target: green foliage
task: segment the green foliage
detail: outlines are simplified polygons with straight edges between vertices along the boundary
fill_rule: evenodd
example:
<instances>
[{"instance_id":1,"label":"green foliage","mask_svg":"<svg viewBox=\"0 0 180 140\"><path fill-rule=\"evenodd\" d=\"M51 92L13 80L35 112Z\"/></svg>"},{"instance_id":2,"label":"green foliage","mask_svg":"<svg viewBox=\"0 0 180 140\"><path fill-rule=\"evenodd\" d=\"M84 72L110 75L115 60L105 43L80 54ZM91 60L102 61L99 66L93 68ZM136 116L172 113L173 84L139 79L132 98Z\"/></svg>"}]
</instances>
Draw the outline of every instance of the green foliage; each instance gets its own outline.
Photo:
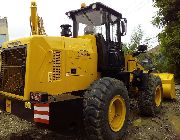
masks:
<instances>
[{"instance_id":1,"label":"green foliage","mask_svg":"<svg viewBox=\"0 0 180 140\"><path fill-rule=\"evenodd\" d=\"M168 63L166 62L168 62L165 56L160 52L158 53L152 54L153 58L152 56L152 59L155 69L159 71L160 72L167 72L168 67Z\"/></svg>"},{"instance_id":2,"label":"green foliage","mask_svg":"<svg viewBox=\"0 0 180 140\"><path fill-rule=\"evenodd\" d=\"M159 8L159 9L156 16L154 18L154 22L153 20L154 25L156 25L158 27L164 27L171 24L172 22L176 22L176 23L180 22L180 10L179 12L180 6L180 1L178 0L153 0L154 2L154 7Z\"/></svg>"},{"instance_id":3,"label":"green foliage","mask_svg":"<svg viewBox=\"0 0 180 140\"><path fill-rule=\"evenodd\" d=\"M155 68L155 67L152 60L153 58L153 56L149 53L143 53L137 56L137 57L142 66L146 69L144 70L149 70Z\"/></svg>"},{"instance_id":4,"label":"green foliage","mask_svg":"<svg viewBox=\"0 0 180 140\"><path fill-rule=\"evenodd\" d=\"M123 43L123 47L122 47L124 52L126 53L124 54L136 52L139 45L141 44L143 36L144 36L144 33L141 27L141 25L138 25L134 30L131 36L131 38L130 43ZM135 56L138 58L139 62L142 62L144 68L147 70L151 69L155 67L153 63L155 63L151 60L153 59L153 55L151 55L148 53L143 53L141 54L137 55L139 56ZM152 39L150 38L146 38L144 41L145 44L149 44L147 43ZM146 62L143 63L144 60L145 62L145 60L150 61L146 63Z\"/></svg>"},{"instance_id":5,"label":"green foliage","mask_svg":"<svg viewBox=\"0 0 180 140\"><path fill-rule=\"evenodd\" d=\"M140 44L141 41L144 34L141 28L141 25L138 25L134 30L131 36L131 38L130 43L125 43L121 44L124 45L122 47L124 52L127 53L131 53L135 51Z\"/></svg>"},{"instance_id":6,"label":"green foliage","mask_svg":"<svg viewBox=\"0 0 180 140\"><path fill-rule=\"evenodd\" d=\"M130 51L128 47L128 43L123 43L122 46L122 50L123 50L125 54L129 53Z\"/></svg>"},{"instance_id":7,"label":"green foliage","mask_svg":"<svg viewBox=\"0 0 180 140\"><path fill-rule=\"evenodd\" d=\"M162 54L165 56L165 68L170 71L175 73L180 76L180 0L154 0L154 6L158 8L160 8L159 9L155 17L154 16L153 24L157 26L159 28L163 28L163 31L159 34L159 38L161 49Z\"/></svg>"},{"instance_id":8,"label":"green foliage","mask_svg":"<svg viewBox=\"0 0 180 140\"><path fill-rule=\"evenodd\" d=\"M159 50L157 53L153 52L143 53L141 54L137 57L139 61L140 61L142 65L145 69L145 70L154 69L155 71L162 72L167 72L168 67L168 63L166 62L168 62L166 58Z\"/></svg>"},{"instance_id":9,"label":"green foliage","mask_svg":"<svg viewBox=\"0 0 180 140\"><path fill-rule=\"evenodd\" d=\"M128 46L131 51L135 51L140 44L141 41L144 34L141 28L141 25L138 25L137 28L136 28L131 36L131 40L129 46Z\"/></svg>"}]
</instances>

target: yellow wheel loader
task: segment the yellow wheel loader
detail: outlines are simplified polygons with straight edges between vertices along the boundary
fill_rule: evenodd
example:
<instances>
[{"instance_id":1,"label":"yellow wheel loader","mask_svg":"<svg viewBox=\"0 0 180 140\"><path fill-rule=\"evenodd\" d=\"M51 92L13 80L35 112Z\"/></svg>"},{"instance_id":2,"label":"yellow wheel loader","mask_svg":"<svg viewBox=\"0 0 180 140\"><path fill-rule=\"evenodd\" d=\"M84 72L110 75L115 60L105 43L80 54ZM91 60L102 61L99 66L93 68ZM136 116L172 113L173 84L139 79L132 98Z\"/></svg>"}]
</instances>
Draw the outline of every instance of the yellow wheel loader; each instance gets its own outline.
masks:
<instances>
[{"instance_id":1,"label":"yellow wheel loader","mask_svg":"<svg viewBox=\"0 0 180 140\"><path fill-rule=\"evenodd\" d=\"M6 111L14 114L22 118L38 123L49 125L53 125L63 123L68 123L71 119L78 120L80 117L85 130L85 135L87 139L92 140L100 139L115 140L120 139L126 131L128 123L129 111L129 95L132 88L135 88L139 98L139 109L142 115L154 116L160 111L163 97L175 99L174 78L173 74L166 74L152 73L151 70L147 71L140 65L135 57L140 53L144 53L147 49L145 45L140 45L137 51L130 55L125 55L122 48L121 37L126 34L126 28L127 20L121 16L122 14L107 6L98 2L85 7L84 3L80 9L67 12L66 14L72 21L72 26L68 24L61 25L61 36L54 36L36 35L7 42L3 44L1 73L0 96L0 107ZM33 34L36 34L36 28L32 28ZM78 114L78 110L82 112ZM71 26L73 29L71 32Z\"/></svg>"}]
</instances>

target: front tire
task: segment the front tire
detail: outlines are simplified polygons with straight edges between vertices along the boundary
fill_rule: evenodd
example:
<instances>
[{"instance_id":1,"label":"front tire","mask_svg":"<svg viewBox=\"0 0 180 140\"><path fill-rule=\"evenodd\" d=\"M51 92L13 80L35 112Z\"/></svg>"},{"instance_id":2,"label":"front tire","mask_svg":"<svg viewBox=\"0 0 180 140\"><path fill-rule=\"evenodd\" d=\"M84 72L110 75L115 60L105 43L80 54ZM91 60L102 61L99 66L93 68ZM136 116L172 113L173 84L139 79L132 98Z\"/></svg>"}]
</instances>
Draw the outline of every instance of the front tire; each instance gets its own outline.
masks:
<instances>
[{"instance_id":1,"label":"front tire","mask_svg":"<svg viewBox=\"0 0 180 140\"><path fill-rule=\"evenodd\" d=\"M84 129L85 127L86 135L87 139L92 140L115 140L119 139L123 136L126 131L128 123L129 109L129 101L128 92L126 88L122 82L116 79L106 77L101 79L100 79L92 84L89 89L85 92L84 96L83 107L84 105L83 113Z\"/></svg>"},{"instance_id":2,"label":"front tire","mask_svg":"<svg viewBox=\"0 0 180 140\"><path fill-rule=\"evenodd\" d=\"M145 85L143 92L142 90L139 97L139 103L138 101L140 113L143 115L148 116L155 116L160 112L162 104L162 99L163 93L162 84L161 80L159 76L156 76L151 74L149 74L144 75L144 82L147 82L143 84Z\"/></svg>"}]
</instances>

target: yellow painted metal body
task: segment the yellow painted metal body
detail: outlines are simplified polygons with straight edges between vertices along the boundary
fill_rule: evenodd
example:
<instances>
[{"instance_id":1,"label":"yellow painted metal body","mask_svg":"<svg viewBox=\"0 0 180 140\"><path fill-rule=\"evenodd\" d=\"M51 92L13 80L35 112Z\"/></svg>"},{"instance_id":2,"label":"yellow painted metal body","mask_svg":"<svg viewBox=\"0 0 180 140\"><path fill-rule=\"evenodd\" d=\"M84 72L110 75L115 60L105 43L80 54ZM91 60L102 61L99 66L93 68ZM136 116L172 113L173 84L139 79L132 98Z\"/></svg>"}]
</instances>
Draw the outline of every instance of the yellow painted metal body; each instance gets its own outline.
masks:
<instances>
[{"instance_id":1,"label":"yellow painted metal body","mask_svg":"<svg viewBox=\"0 0 180 140\"><path fill-rule=\"evenodd\" d=\"M116 95L111 101L109 107L108 114L108 118L109 124L111 128L112 131L117 132L122 128L125 120L126 114L126 107L124 99L119 95Z\"/></svg>"},{"instance_id":2,"label":"yellow painted metal body","mask_svg":"<svg viewBox=\"0 0 180 140\"><path fill-rule=\"evenodd\" d=\"M31 1L31 15L30 19L31 25L32 35L37 35L38 33L38 21L37 8L36 1Z\"/></svg>"},{"instance_id":3,"label":"yellow painted metal body","mask_svg":"<svg viewBox=\"0 0 180 140\"><path fill-rule=\"evenodd\" d=\"M6 99L6 112L11 113L11 100Z\"/></svg>"},{"instance_id":4,"label":"yellow painted metal body","mask_svg":"<svg viewBox=\"0 0 180 140\"><path fill-rule=\"evenodd\" d=\"M160 106L162 99L162 91L160 85L156 87L155 94L155 103L157 107Z\"/></svg>"},{"instance_id":5,"label":"yellow painted metal body","mask_svg":"<svg viewBox=\"0 0 180 140\"><path fill-rule=\"evenodd\" d=\"M31 8L30 6L31 12L30 20L31 30L31 34L34 35L46 35L43 23L43 21L42 17L39 17L37 11L37 7L36 0L31 0Z\"/></svg>"},{"instance_id":6,"label":"yellow painted metal body","mask_svg":"<svg viewBox=\"0 0 180 140\"><path fill-rule=\"evenodd\" d=\"M96 40L94 36L88 35L76 38L58 37L42 36L37 35L22 39L20 39L4 43L2 48L13 47L13 44L16 44L16 46L28 44L27 45L26 71L25 78L25 83L24 96L20 96L12 93L7 93L0 90L0 93L5 95L11 97L23 100L29 100L30 96L30 92L46 92L51 95L54 95L87 89L90 84L95 80L99 78L99 74L97 72L97 55ZM71 73L71 69L76 69L76 74ZM60 66L60 70L56 70L58 64Z\"/></svg>"},{"instance_id":7,"label":"yellow painted metal body","mask_svg":"<svg viewBox=\"0 0 180 140\"><path fill-rule=\"evenodd\" d=\"M161 79L163 88L163 97L166 98L172 99L176 99L175 86L174 79L174 75L169 73L154 73L154 75L158 75Z\"/></svg>"},{"instance_id":8,"label":"yellow painted metal body","mask_svg":"<svg viewBox=\"0 0 180 140\"><path fill-rule=\"evenodd\" d=\"M140 64L137 59L138 58L136 58L129 54L125 55L125 71L128 72L132 72L138 68L141 70L145 70L144 69ZM133 76L133 74L130 74L130 82L132 82Z\"/></svg>"},{"instance_id":9,"label":"yellow painted metal body","mask_svg":"<svg viewBox=\"0 0 180 140\"><path fill-rule=\"evenodd\" d=\"M135 69L140 68L141 70L145 70L144 69L138 61L137 58L132 56L133 55L128 54L126 55L125 56L125 71L130 72L134 71Z\"/></svg>"},{"instance_id":10,"label":"yellow painted metal body","mask_svg":"<svg viewBox=\"0 0 180 140\"><path fill-rule=\"evenodd\" d=\"M19 99L20 100L28 101L30 98L30 92L46 92L51 95L58 95L75 91L83 90L87 89L90 84L94 81L100 78L101 74L97 72L97 63L98 57L95 36L91 35L80 36L76 38L60 37L56 37L37 35L29 37L7 42L3 44L3 48L25 45L27 45L26 71L25 77L25 81L24 96L21 96L11 93L0 91L0 93L6 96ZM159 73L154 75L159 75L162 81L163 85L163 96L171 99L175 98L175 93L174 78L173 74L167 74L165 73L161 74ZM131 72L136 69L145 70L140 64L137 59L128 54L125 57L125 72ZM130 83L132 80L134 75L130 74ZM75 68L76 73L72 73Z\"/></svg>"}]
</instances>

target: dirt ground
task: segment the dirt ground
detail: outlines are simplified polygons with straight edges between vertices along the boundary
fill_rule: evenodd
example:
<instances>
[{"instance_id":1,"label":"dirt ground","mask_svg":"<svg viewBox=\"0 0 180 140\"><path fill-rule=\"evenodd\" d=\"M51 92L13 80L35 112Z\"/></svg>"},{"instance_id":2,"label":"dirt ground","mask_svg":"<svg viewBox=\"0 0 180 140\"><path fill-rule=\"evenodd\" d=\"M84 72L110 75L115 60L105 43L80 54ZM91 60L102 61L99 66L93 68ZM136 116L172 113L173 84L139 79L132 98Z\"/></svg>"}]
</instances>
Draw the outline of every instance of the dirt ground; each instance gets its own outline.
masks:
<instances>
[{"instance_id":1,"label":"dirt ground","mask_svg":"<svg viewBox=\"0 0 180 140\"><path fill-rule=\"evenodd\" d=\"M129 125L127 132L123 138L123 140L176 140L180 140L180 85L176 85L177 100L175 101L169 101L167 100L163 102L162 109L161 113L156 117L154 118L139 117L138 111L136 103L132 98L131 103L131 112L130 116ZM34 139L43 140L49 139L54 140L84 140L83 136L83 132L77 131L73 131L72 135L63 134L59 132L58 133L35 125L26 121L20 119L13 115L8 114L4 112L0 112L0 139L5 140L30 140Z\"/></svg>"}]
</instances>

